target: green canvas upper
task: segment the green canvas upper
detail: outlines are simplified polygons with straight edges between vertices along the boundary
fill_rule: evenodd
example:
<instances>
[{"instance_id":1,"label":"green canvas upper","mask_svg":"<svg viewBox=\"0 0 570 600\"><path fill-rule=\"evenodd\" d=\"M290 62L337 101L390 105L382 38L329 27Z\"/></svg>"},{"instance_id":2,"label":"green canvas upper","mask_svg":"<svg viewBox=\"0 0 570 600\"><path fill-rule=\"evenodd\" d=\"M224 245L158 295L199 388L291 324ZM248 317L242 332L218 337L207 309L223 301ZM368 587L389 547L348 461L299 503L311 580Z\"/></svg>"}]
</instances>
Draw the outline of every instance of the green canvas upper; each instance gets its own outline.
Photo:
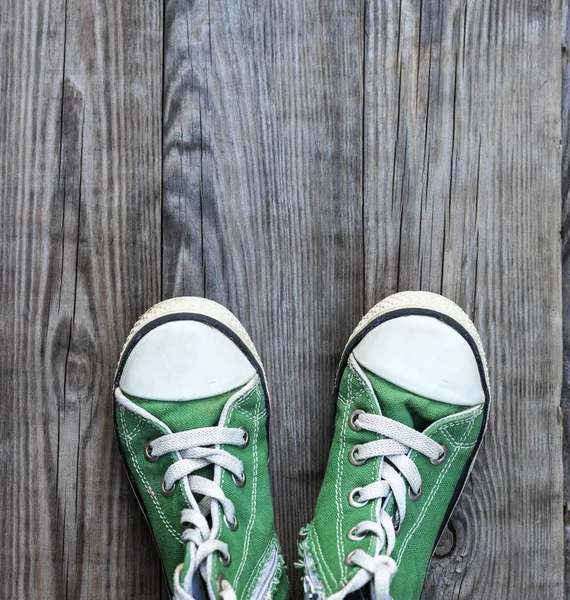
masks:
<instances>
[{"instance_id":1,"label":"green canvas upper","mask_svg":"<svg viewBox=\"0 0 570 600\"><path fill-rule=\"evenodd\" d=\"M224 566L218 555L213 555L210 579L213 589L217 595L219 574L231 584L239 600L251 598L254 591L268 571L268 561L272 556L277 565L268 587L270 591L263 598L287 598L288 585L278 540L275 531L269 476L265 394L260 381L256 376L256 383L245 393L239 394L235 391L206 399L172 402L129 398L139 407L167 426L174 433L205 427L221 426L234 428L245 427L249 433L249 443L243 448L232 445L220 446L243 462L246 481L244 487L238 487L230 475L222 469L220 487L235 507L238 524L237 531L230 530L220 509L220 526L217 538L227 543L231 554L231 564ZM161 492L162 479L167 468L179 458L175 453L167 454L152 463L144 457L145 444L170 432L158 423L133 412L123 405L116 404L115 414L118 437L130 475L144 508L153 533L166 575L171 586L174 571L179 564L184 563L183 578L190 563L186 545L181 539L181 510L189 507L190 503L183 486L178 484L172 496L166 498ZM211 466L194 473L211 479L215 470ZM219 422L225 407L225 421Z\"/></svg>"},{"instance_id":2,"label":"green canvas upper","mask_svg":"<svg viewBox=\"0 0 570 600\"><path fill-rule=\"evenodd\" d=\"M346 532L364 520L376 521L379 500L371 501L363 507L352 507L348 501L350 491L378 480L383 457L376 457L357 467L349 462L348 455L352 446L381 439L380 435L365 430L353 431L349 426L349 417L354 410L361 409L367 413L385 416L424 433L437 442L447 447L448 453L443 463L435 465L424 455L412 450L409 455L418 468L422 478L423 492L419 500L406 502L406 514L391 557L396 562L397 570L390 586L390 593L394 600L416 600L420 597L428 564L441 528L466 465L476 447L483 424L483 405L468 408L430 400L407 391L359 368L354 361L349 360L342 374L338 391L335 431L326 473L317 503L314 520L302 532L306 536L301 545L305 568L305 589L307 599L328 597L342 590L361 568L345 564L346 555L359 548L374 556L376 552L377 538L370 534L360 541L349 540ZM394 517L395 509L393 497L386 499L385 510Z\"/></svg>"}]
</instances>

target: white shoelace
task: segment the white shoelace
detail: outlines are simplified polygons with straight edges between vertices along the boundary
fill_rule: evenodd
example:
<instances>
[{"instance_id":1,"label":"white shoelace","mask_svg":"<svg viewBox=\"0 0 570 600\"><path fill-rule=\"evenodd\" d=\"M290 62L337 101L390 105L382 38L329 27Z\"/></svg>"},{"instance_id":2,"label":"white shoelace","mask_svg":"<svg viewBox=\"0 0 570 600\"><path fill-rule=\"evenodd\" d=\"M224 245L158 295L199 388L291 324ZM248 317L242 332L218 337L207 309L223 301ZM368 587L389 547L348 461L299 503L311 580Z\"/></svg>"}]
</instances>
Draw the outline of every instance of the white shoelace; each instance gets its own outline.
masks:
<instances>
[{"instance_id":1,"label":"white shoelace","mask_svg":"<svg viewBox=\"0 0 570 600\"><path fill-rule=\"evenodd\" d=\"M221 506L226 521L230 527L237 525L234 504L227 498L219 485L215 482L202 476L191 474L209 465L218 465L230 473L238 485L245 481L242 461L233 456L229 452L212 446L224 444L242 447L248 443L249 435L245 429L216 426L196 429L163 435L148 443L145 451L148 459L153 460L170 453L178 453L182 457L169 466L163 477L163 493L167 496L179 480L186 477L191 493L203 496L201 501L193 508L186 508L181 511L182 541L191 545L192 560L187 577L191 578L203 566L210 555L218 552L226 562L230 559L228 544L216 539L211 539L211 525L207 519L211 511L211 500L216 500ZM177 567L174 576L174 600L194 600L192 596L185 591L180 581L180 576L183 564ZM235 594L228 581L221 581L220 597L224 600L236 600ZM118 402L128 408L134 405L117 387L116 396Z\"/></svg>"},{"instance_id":2,"label":"white shoelace","mask_svg":"<svg viewBox=\"0 0 570 600\"><path fill-rule=\"evenodd\" d=\"M351 498L356 505L363 505L372 500L384 500L392 493L397 508L399 528L405 517L407 496L405 480L408 482L411 500L418 499L422 491L422 480L417 467L407 455L410 450L415 450L439 464L445 457L446 449L425 435L401 423L379 415L360 412L352 421L356 428L382 435L386 438L355 446L351 450L352 457L358 462L377 457L383 457L389 460L391 464L384 460L380 474L380 480L352 491ZM386 549L383 555L371 556L361 549L351 552L347 557L347 561L367 571L373 580L375 600L392 600L390 594L390 584L397 568L395 561L390 556L395 546L396 530L392 517L382 508L379 517L379 522L369 521L362 521L351 530L354 536L363 536L371 532L379 538L379 547Z\"/></svg>"},{"instance_id":3,"label":"white shoelace","mask_svg":"<svg viewBox=\"0 0 570 600\"><path fill-rule=\"evenodd\" d=\"M228 544L216 539L210 539L211 529L206 517L210 514L210 504L212 499L217 500L221 506L226 520L230 526L237 524L234 505L225 495L220 486L212 480L191 473L210 465L218 465L232 474L237 481L244 480L243 463L228 452L211 446L224 444L242 446L247 442L248 436L244 429L221 427L207 427L165 435L153 440L149 447L150 455L158 457L174 452L179 452L182 458L170 465L164 474L163 485L166 491L173 489L176 482L187 476L191 493L203 496L198 509L190 508L183 509L181 515L181 524L183 528L182 539L185 543L192 544L195 552L189 575L191 577L211 554L218 553L226 560L229 556ZM192 600L191 596L183 589L179 579L182 566L179 566L175 574L175 600ZM223 582L225 589L221 590L223 600L231 600L233 591L227 582Z\"/></svg>"}]
</instances>

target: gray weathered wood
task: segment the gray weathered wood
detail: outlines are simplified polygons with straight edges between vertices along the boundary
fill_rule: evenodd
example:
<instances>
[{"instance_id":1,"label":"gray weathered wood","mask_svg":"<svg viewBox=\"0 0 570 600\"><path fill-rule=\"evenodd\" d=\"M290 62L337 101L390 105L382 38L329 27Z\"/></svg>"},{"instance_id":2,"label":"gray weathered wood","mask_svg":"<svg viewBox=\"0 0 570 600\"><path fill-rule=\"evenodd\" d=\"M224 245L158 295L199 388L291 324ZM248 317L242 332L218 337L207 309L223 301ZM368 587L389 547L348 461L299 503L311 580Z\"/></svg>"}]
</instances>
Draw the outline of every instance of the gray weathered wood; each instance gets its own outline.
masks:
<instances>
[{"instance_id":1,"label":"gray weathered wood","mask_svg":"<svg viewBox=\"0 0 570 600\"><path fill-rule=\"evenodd\" d=\"M274 8L237 6L224 11L171 1L172 34L166 36L166 97L179 99L166 105L165 154L165 286L177 293L204 293L230 305L250 327L264 355L275 394L273 428L293 444L274 439L273 471L279 522L290 564L295 554L291 536L310 515L327 455L331 411L327 390L343 341L361 310L363 276L367 307L390 292L411 287L445 292L465 306L486 335L496 383L495 425L474 477L481 494L476 499L471 485L452 524L457 538L451 557L435 563L425 596L478 597L477 581L493 586L486 594L513 598L548 585L553 598L562 594L561 535L560 431L556 410L560 379L560 278L556 232L559 225L557 204L559 79L550 57L558 42L555 4L538 9L527 3L514 7L441 2L369 3L349 21L338 5L322 18L312 3L292 4L292 22ZM345 126L339 166L329 161L329 177L347 194L333 195L315 170L315 148L332 158L330 142L340 126ZM351 259L332 242L327 262L311 258L326 253L316 232L340 230ZM329 108L330 89L342 89L343 79L348 83L331 129L327 111L312 112L317 103ZM330 24L344 23L336 55L327 47ZM541 453L529 454L528 441L549 450L550 462L545 469ZM539 426L532 431L519 414L524 406ZM362 89L364 83L363 134L356 122ZM341 260L341 270L325 278L319 270ZM309 453L287 464L302 439ZM544 470L533 479L520 467L525 463ZM520 561L492 560L509 554L528 557L529 565ZM291 380L290 371L308 373L312 380ZM340 306L322 307L329 298L337 298ZM529 239L542 240L539 254ZM533 202L538 192L546 200L539 206ZM539 362L532 350L542 342ZM315 334L324 322L328 336ZM178 231L191 242L179 244ZM528 278L537 269L542 280Z\"/></svg>"},{"instance_id":2,"label":"gray weathered wood","mask_svg":"<svg viewBox=\"0 0 570 600\"><path fill-rule=\"evenodd\" d=\"M562 200L562 268L563 312L563 337L564 341L563 368L562 409L564 432L564 501L565 555L565 598L570 597L570 2L563 0L562 27L562 169L561 178Z\"/></svg>"},{"instance_id":3,"label":"gray weathered wood","mask_svg":"<svg viewBox=\"0 0 570 600\"><path fill-rule=\"evenodd\" d=\"M137 315L160 296L161 78L161 12L160 3L75 0L59 1L7 0L0 10L0 182L1 320L0 383L2 406L0 425L1 468L0 597L8 599L51 598L155 598L160 581L159 565L149 536L122 469L113 436L111 390L114 366L126 332Z\"/></svg>"},{"instance_id":4,"label":"gray weathered wood","mask_svg":"<svg viewBox=\"0 0 570 600\"><path fill-rule=\"evenodd\" d=\"M266 367L273 396L271 419L272 473L278 528L288 561L293 588L298 593L300 573L291 567L297 556L297 533L311 515L328 457L334 410L330 393L339 352L363 310L363 286L361 176L362 38L363 14L360 6L344 0L325 3L310 1L268 3L264 1L194 3L172 0L166 3L165 80L164 290L173 295L203 293L233 310L250 330Z\"/></svg>"},{"instance_id":5,"label":"gray weathered wood","mask_svg":"<svg viewBox=\"0 0 570 600\"><path fill-rule=\"evenodd\" d=\"M160 297L187 294L205 295L228 305L247 325L267 367L272 393L272 469L278 527L290 567L296 556L296 534L311 515L326 463L332 431L331 381L345 340L364 310L390 292L414 287L442 292L462 304L474 318L488 348L495 394L489 434L470 482L430 571L424 598L563 598L562 444L558 410L561 389L560 180L565 201L563 245L567 352L569 347L568 172L568 52L563 53L563 165L560 173L560 8L555 1L393 0L374 2L172 0L128 3L105 0L6 0L0 10L0 389L3 411L0 427L1 477L0 598L166 598L156 553L121 466L112 433L110 386L121 343L134 319ZM562 409L570 412L568 359ZM290 570L294 598L300 591L298 570ZM568 39L568 0L564 0L564 39Z\"/></svg>"},{"instance_id":6,"label":"gray weathered wood","mask_svg":"<svg viewBox=\"0 0 570 600\"><path fill-rule=\"evenodd\" d=\"M398 289L420 288L443 293L460 303L473 316L488 350L494 393L489 432L472 477L452 521L456 544L448 557L434 560L423 598L541 598L563 597L561 428L558 414L561 384L560 191L560 72L558 63L560 13L558 3L467 1L404 2L368 2L366 15L364 186L366 306Z\"/></svg>"}]
</instances>

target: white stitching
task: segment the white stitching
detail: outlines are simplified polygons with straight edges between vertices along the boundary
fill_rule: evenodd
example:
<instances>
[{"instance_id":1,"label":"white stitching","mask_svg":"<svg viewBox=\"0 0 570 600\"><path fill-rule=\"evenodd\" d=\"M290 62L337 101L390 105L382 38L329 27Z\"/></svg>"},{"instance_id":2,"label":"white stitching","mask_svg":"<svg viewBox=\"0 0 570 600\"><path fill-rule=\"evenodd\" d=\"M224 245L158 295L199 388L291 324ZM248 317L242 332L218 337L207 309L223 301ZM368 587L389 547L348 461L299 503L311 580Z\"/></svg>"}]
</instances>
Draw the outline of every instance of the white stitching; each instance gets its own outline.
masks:
<instances>
[{"instance_id":1,"label":"white stitching","mask_svg":"<svg viewBox=\"0 0 570 600\"><path fill-rule=\"evenodd\" d=\"M259 460L257 442L259 435L259 421L260 417L256 416L254 419L254 434L253 455L253 469L254 473L253 480L252 509L252 516L249 522L246 530L246 534L244 542L244 551L241 563L236 573L234 580L234 584L237 584L243 571L248 553L251 534L255 520L257 500L257 488L259 464Z\"/></svg>"},{"instance_id":2,"label":"white stitching","mask_svg":"<svg viewBox=\"0 0 570 600\"><path fill-rule=\"evenodd\" d=\"M249 412L242 409L240 405L244 403L251 398L254 394L258 394L262 388L259 379L257 385L250 390L229 407L225 416L224 422L227 423L235 411L239 412L249 418L252 416ZM260 419L265 417L266 412L264 406L260 410L253 413L254 424L258 427L254 430L256 439L257 439L259 430L258 424ZM257 493L257 470L256 466L257 460L257 444L255 444L254 451L254 474L253 478L254 492L254 500ZM245 560L247 556L247 546L244 546L244 553L234 581L237 581L245 564ZM222 470L220 485L223 484L227 474ZM222 528L218 528L216 536L218 539ZM248 530L252 522L252 520L248 525ZM256 401L256 409L259 403Z\"/></svg>"},{"instance_id":3,"label":"white stitching","mask_svg":"<svg viewBox=\"0 0 570 600\"><path fill-rule=\"evenodd\" d=\"M147 479L139 467L131 445L131 440L125 440L130 456L131 456L133 465L146 486L145 489L150 497L158 512L161 519L168 530L182 546L184 544L180 538L179 532L175 531L166 518L160 505L154 495L149 493L148 490L152 489ZM120 418L123 428L126 428L126 424L124 420L124 413L126 409L124 407L120 407ZM149 424L153 424L149 422Z\"/></svg>"},{"instance_id":4,"label":"white stitching","mask_svg":"<svg viewBox=\"0 0 570 600\"><path fill-rule=\"evenodd\" d=\"M142 417L130 411L129 412L133 418L134 417L138 422L133 428L132 432L128 432L126 423L124 423L125 432L121 430L119 433L122 439L126 441L126 440L130 440L137 434L139 429L141 428L145 421ZM121 411L125 411L125 407L118 403L117 406Z\"/></svg>"},{"instance_id":5,"label":"white stitching","mask_svg":"<svg viewBox=\"0 0 570 600\"><path fill-rule=\"evenodd\" d=\"M462 449L470 449L474 448L477 444L477 439L473 442L467 444L463 444L454 440L453 438L446 429L439 430L443 435L447 442L455 447Z\"/></svg>"},{"instance_id":6,"label":"white stitching","mask_svg":"<svg viewBox=\"0 0 570 600\"><path fill-rule=\"evenodd\" d=\"M145 423L144 419L141 417L132 413L131 414L135 417L136 417L139 422L138 423L135 427L132 432L126 434L125 439L132 440L139 432L142 428Z\"/></svg>"},{"instance_id":7,"label":"white stitching","mask_svg":"<svg viewBox=\"0 0 570 600\"><path fill-rule=\"evenodd\" d=\"M322 563L326 569L331 579L324 584L328 585L332 580L332 586L329 587L334 587L337 585L337 581L334 575L330 569L327 562L325 561L324 554L321 547L320 542L316 528L311 524L309 526L313 533L314 541L314 547L317 552L322 560ZM325 576L327 574L321 568L321 575Z\"/></svg>"},{"instance_id":8,"label":"white stitching","mask_svg":"<svg viewBox=\"0 0 570 600\"><path fill-rule=\"evenodd\" d=\"M343 514L341 501L341 488L344 471L344 455L346 451L346 442L345 438L346 432L346 419L343 418L341 425L339 458L337 468L337 483L335 487L335 497L338 515L336 522L337 548L340 568L340 579L343 580L345 576L346 570L342 555L342 518ZM351 383L352 379L350 376L347 381L348 396L347 407L352 399L351 390Z\"/></svg>"},{"instance_id":9,"label":"white stitching","mask_svg":"<svg viewBox=\"0 0 570 600\"><path fill-rule=\"evenodd\" d=\"M478 406L469 409L461 413L455 413L442 418L425 429L423 433L427 435L430 434L459 425L467 423L477 418L483 411L483 406ZM458 414L462 418L457 418Z\"/></svg>"},{"instance_id":10,"label":"white stitching","mask_svg":"<svg viewBox=\"0 0 570 600\"><path fill-rule=\"evenodd\" d=\"M427 500L414 525L407 535L402 544L398 553L397 566L399 567L401 561L406 548L412 536L419 527L429 508L431 503L443 481L446 474L451 467L455 458L459 452L459 447L455 448L451 457L446 466L442 471L439 476L435 486L432 489ZM460 441L461 444L469 434L470 434L474 424L475 418L472 417L470 427L466 431Z\"/></svg>"}]
</instances>

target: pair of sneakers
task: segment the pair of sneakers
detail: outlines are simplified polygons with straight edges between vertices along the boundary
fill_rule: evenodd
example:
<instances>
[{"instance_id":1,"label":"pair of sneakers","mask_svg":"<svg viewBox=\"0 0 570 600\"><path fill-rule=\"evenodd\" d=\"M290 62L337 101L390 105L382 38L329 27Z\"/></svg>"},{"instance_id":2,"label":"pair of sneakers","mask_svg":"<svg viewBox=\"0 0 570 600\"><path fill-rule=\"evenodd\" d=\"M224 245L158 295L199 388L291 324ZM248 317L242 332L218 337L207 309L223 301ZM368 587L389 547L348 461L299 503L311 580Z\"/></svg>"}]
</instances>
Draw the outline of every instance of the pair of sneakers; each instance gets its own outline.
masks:
<instances>
[{"instance_id":1,"label":"pair of sneakers","mask_svg":"<svg viewBox=\"0 0 570 600\"><path fill-rule=\"evenodd\" d=\"M335 430L328 465L312 522L302 530L300 546L305 598L313 600L352 598L416 600L420 597L430 557L466 482L484 432L490 399L487 366L480 338L472 322L456 304L441 296L425 292L403 292L386 298L367 313L352 334L342 355L334 391L336 406ZM174 600L279 600L288 598L287 574L275 528L268 467L268 389L262 365L251 339L235 316L219 304L203 298L174 298L155 305L136 322L121 354L114 385L116 434L129 477L152 532Z\"/></svg>"}]
</instances>

